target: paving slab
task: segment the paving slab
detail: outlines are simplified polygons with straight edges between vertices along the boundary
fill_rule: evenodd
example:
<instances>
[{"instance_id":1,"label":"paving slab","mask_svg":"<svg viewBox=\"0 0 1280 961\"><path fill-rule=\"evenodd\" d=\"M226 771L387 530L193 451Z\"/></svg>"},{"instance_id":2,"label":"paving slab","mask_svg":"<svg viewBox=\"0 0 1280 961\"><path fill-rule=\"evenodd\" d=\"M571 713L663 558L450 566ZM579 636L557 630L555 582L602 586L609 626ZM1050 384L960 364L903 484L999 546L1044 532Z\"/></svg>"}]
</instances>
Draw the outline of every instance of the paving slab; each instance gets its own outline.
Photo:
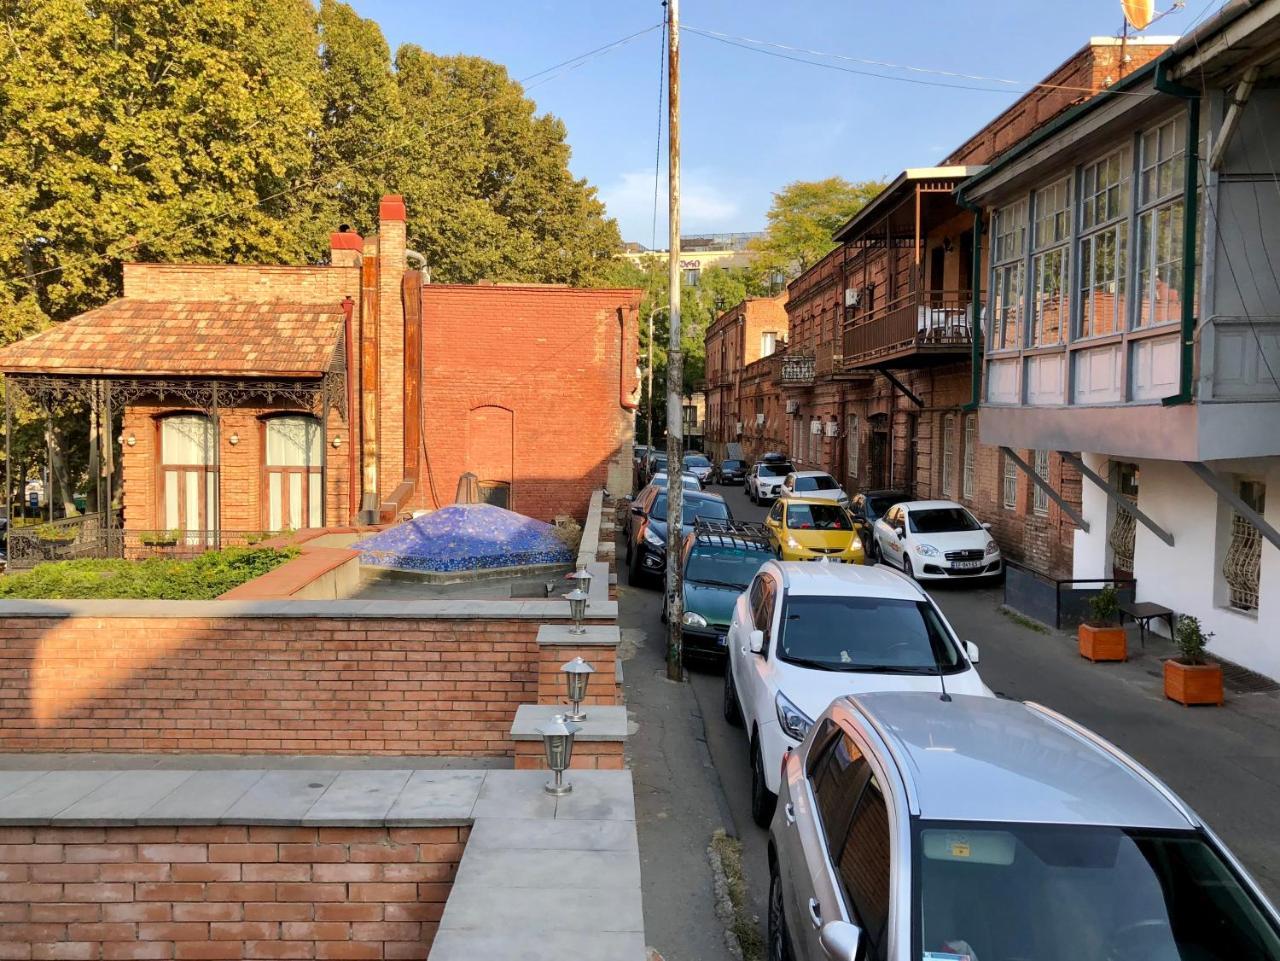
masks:
<instances>
[{"instance_id":1,"label":"paving slab","mask_svg":"<svg viewBox=\"0 0 1280 961\"><path fill-rule=\"evenodd\" d=\"M25 823L48 823L55 816L101 786L119 776L121 772L111 771L51 771L26 783L7 795L0 806L0 824Z\"/></svg>"},{"instance_id":2,"label":"paving slab","mask_svg":"<svg viewBox=\"0 0 1280 961\"><path fill-rule=\"evenodd\" d=\"M570 624L543 624L539 628L536 640L538 645L611 646L617 646L621 639L620 628L615 625L584 625L584 633L580 635L570 634Z\"/></svg>"},{"instance_id":3,"label":"paving slab","mask_svg":"<svg viewBox=\"0 0 1280 961\"><path fill-rule=\"evenodd\" d=\"M630 771L617 771L571 770L565 775L575 787L571 793L557 799L556 819L579 819L594 820L635 821L635 799ZM542 774L545 780L545 772L536 772Z\"/></svg>"},{"instance_id":4,"label":"paving slab","mask_svg":"<svg viewBox=\"0 0 1280 961\"><path fill-rule=\"evenodd\" d=\"M488 849L470 850L470 846L458 870L454 885L478 885L498 889L523 888L554 888L564 885L590 885L594 888L619 887L638 890L641 880L638 852L596 850L530 849Z\"/></svg>"},{"instance_id":5,"label":"paving slab","mask_svg":"<svg viewBox=\"0 0 1280 961\"><path fill-rule=\"evenodd\" d=\"M357 826L384 819L412 774L409 770L344 772L338 775L302 818L303 823L336 827Z\"/></svg>"},{"instance_id":6,"label":"paving slab","mask_svg":"<svg viewBox=\"0 0 1280 961\"><path fill-rule=\"evenodd\" d=\"M521 931L441 930L437 932L429 957L430 961L479 961L483 959L517 959L521 961L564 961L569 958L592 961L644 961L647 955L643 934L628 932L576 932L539 930L536 939Z\"/></svg>"},{"instance_id":7,"label":"paving slab","mask_svg":"<svg viewBox=\"0 0 1280 961\"><path fill-rule=\"evenodd\" d=\"M588 704L581 707L587 719L575 723L579 728L574 740L602 742L625 740L628 733L627 709L621 705L598 705ZM550 723L552 716L565 714L568 709L565 705L543 704L522 704L518 708L510 730L511 739L521 741L542 741L540 729Z\"/></svg>"},{"instance_id":8,"label":"paving slab","mask_svg":"<svg viewBox=\"0 0 1280 961\"><path fill-rule=\"evenodd\" d=\"M306 771L269 771L228 809L220 821L229 824L263 824L300 823L303 817L336 778L339 772L310 770Z\"/></svg>"},{"instance_id":9,"label":"paving slab","mask_svg":"<svg viewBox=\"0 0 1280 961\"><path fill-rule=\"evenodd\" d=\"M392 826L409 826L427 821L442 823L468 823L486 775L484 771L454 771L421 770L412 772L385 817L385 822Z\"/></svg>"},{"instance_id":10,"label":"paving slab","mask_svg":"<svg viewBox=\"0 0 1280 961\"><path fill-rule=\"evenodd\" d=\"M472 811L473 817L520 818L552 818L556 816L556 799L545 792L544 787L550 775L547 771L536 770L532 771L515 771L489 772L486 776Z\"/></svg>"},{"instance_id":11,"label":"paving slab","mask_svg":"<svg viewBox=\"0 0 1280 961\"><path fill-rule=\"evenodd\" d=\"M504 819L487 818L475 822L467 844L467 851L504 850L579 850L632 852L639 850L634 824L628 821L582 820Z\"/></svg>"},{"instance_id":12,"label":"paving slab","mask_svg":"<svg viewBox=\"0 0 1280 961\"><path fill-rule=\"evenodd\" d=\"M59 813L57 821L71 825L109 825L136 824L139 816L163 799L193 776L193 772L174 770L139 770L122 772Z\"/></svg>"},{"instance_id":13,"label":"paving slab","mask_svg":"<svg viewBox=\"0 0 1280 961\"><path fill-rule=\"evenodd\" d=\"M218 824L232 806L266 776L267 772L260 770L211 770L191 772L189 777L176 788L138 816L138 824Z\"/></svg>"},{"instance_id":14,"label":"paving slab","mask_svg":"<svg viewBox=\"0 0 1280 961\"><path fill-rule=\"evenodd\" d=\"M557 885L540 888L482 885L455 884L446 903L439 929L467 929L487 931L508 931L521 937L521 944L536 942L545 931L643 932L641 901L637 891L628 888L588 886L590 879L584 879L584 886ZM520 957L519 951L505 957Z\"/></svg>"}]
</instances>

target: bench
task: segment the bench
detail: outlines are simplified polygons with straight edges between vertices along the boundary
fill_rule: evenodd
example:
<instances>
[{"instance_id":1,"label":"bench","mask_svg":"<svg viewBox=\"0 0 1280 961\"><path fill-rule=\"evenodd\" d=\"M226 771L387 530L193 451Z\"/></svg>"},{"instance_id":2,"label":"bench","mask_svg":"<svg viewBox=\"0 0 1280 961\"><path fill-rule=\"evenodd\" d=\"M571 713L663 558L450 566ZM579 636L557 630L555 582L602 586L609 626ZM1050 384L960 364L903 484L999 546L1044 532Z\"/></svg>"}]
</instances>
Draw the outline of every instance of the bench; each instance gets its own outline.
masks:
<instances>
[{"instance_id":1,"label":"bench","mask_svg":"<svg viewBox=\"0 0 1280 961\"><path fill-rule=\"evenodd\" d=\"M1123 626L1126 616L1133 619L1139 626L1141 647L1145 650L1145 638L1150 622L1155 619L1162 618L1168 622L1171 637L1174 632L1177 615L1171 609L1152 602L1142 602L1133 601L1120 603L1119 608L1121 625Z\"/></svg>"}]
</instances>

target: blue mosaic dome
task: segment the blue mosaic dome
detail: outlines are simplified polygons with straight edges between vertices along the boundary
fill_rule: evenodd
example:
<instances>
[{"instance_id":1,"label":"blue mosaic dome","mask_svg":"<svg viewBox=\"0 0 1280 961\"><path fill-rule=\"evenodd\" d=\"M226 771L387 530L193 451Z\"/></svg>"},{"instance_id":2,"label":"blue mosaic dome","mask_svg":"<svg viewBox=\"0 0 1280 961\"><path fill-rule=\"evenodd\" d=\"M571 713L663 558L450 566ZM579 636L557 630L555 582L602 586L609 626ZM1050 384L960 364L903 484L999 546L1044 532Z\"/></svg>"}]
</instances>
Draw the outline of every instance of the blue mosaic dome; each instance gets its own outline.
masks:
<instances>
[{"instance_id":1,"label":"blue mosaic dome","mask_svg":"<svg viewBox=\"0 0 1280 961\"><path fill-rule=\"evenodd\" d=\"M362 552L361 564L432 573L442 573L536 565L553 565L573 562L573 552L556 534L551 525L490 504L451 505L432 513L409 520L356 543L353 548Z\"/></svg>"}]
</instances>

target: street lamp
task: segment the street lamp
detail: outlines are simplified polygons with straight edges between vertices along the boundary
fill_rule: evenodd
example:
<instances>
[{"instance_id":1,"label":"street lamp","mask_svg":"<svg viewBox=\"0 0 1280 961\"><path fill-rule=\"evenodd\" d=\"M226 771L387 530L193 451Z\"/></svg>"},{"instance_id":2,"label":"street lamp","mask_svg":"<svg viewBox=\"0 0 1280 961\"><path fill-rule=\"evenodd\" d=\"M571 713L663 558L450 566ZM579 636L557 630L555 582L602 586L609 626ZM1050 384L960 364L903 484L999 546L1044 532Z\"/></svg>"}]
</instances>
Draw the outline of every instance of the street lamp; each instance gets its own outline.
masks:
<instances>
[{"instance_id":1,"label":"street lamp","mask_svg":"<svg viewBox=\"0 0 1280 961\"><path fill-rule=\"evenodd\" d=\"M578 722L586 721L586 714L581 709L581 703L585 698L590 676L595 672L590 664L581 656L577 656L561 666L560 671L565 674L567 696L571 703L571 712L566 715L567 721Z\"/></svg>"},{"instance_id":2,"label":"street lamp","mask_svg":"<svg viewBox=\"0 0 1280 961\"><path fill-rule=\"evenodd\" d=\"M576 589L561 596L569 601L570 615L574 623L568 630L569 635L580 636L587 632L583 622L585 615L588 594L580 589Z\"/></svg>"},{"instance_id":3,"label":"street lamp","mask_svg":"<svg viewBox=\"0 0 1280 961\"><path fill-rule=\"evenodd\" d=\"M570 722L563 714L551 715L549 722L537 731L543 738L546 762L549 769L554 772L553 780L546 783L543 789L549 794L555 796L564 796L571 792L573 786L563 780L563 772L569 767L572 755L574 736L580 729L578 725Z\"/></svg>"}]
</instances>

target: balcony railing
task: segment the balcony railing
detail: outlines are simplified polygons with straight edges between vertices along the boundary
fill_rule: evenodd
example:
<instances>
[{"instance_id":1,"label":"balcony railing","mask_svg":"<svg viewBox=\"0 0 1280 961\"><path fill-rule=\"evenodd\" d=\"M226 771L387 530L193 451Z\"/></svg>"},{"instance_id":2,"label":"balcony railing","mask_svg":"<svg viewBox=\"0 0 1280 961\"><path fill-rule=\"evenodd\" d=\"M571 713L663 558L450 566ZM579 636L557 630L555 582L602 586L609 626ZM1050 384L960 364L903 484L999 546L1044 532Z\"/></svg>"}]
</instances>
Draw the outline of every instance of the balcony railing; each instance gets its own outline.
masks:
<instances>
[{"instance_id":1,"label":"balcony railing","mask_svg":"<svg viewBox=\"0 0 1280 961\"><path fill-rule=\"evenodd\" d=\"M781 357L781 364L780 383L785 386L807 386L813 384L815 373L815 354L789 353Z\"/></svg>"},{"instance_id":2,"label":"balcony railing","mask_svg":"<svg viewBox=\"0 0 1280 961\"><path fill-rule=\"evenodd\" d=\"M972 341L971 307L973 295L968 291L921 291L907 294L884 305L846 327L844 333L844 365L846 369L872 365L893 359L903 359L913 355L944 354L957 353L969 347Z\"/></svg>"},{"instance_id":3,"label":"balcony railing","mask_svg":"<svg viewBox=\"0 0 1280 961\"><path fill-rule=\"evenodd\" d=\"M99 559L113 558L135 560L153 556L187 559L220 547L251 546L275 535L270 532L255 531L165 530L107 529L100 514L89 514L41 524L9 530L7 567L12 570L29 568L43 562L92 558Z\"/></svg>"}]
</instances>

